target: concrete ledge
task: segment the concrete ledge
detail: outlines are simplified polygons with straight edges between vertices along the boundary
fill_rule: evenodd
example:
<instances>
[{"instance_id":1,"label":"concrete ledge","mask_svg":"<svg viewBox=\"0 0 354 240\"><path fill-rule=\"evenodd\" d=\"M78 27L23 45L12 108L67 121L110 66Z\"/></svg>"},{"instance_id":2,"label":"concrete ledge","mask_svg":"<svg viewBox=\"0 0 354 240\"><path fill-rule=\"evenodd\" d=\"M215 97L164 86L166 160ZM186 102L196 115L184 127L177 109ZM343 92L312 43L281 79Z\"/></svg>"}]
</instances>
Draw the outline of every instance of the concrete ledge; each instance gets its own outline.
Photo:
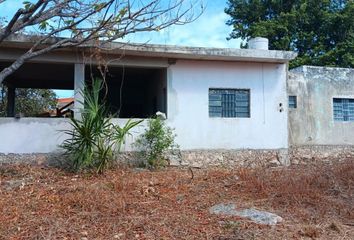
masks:
<instances>
[{"instance_id":1,"label":"concrete ledge","mask_svg":"<svg viewBox=\"0 0 354 240\"><path fill-rule=\"evenodd\" d=\"M187 166L203 168L215 166L236 167L265 167L278 166L286 164L287 158L287 149L282 149L280 150L190 150L181 152L181 158L177 157L171 157L171 165L176 166ZM57 166L65 163L65 156L60 152L55 153L44 153L22 154L0 154L0 164L12 164L23 163L28 164L51 165ZM137 152L127 151L128 152L123 152L117 157L116 162L135 166L141 165L143 161Z\"/></svg>"},{"instance_id":2,"label":"concrete ledge","mask_svg":"<svg viewBox=\"0 0 354 240\"><path fill-rule=\"evenodd\" d=\"M4 154L0 153L0 165L13 164L31 164L36 165L59 166L67 166L68 164L66 157L63 152L57 152L53 153L43 153L21 154ZM116 163L122 163L134 166L138 166L142 161L139 157L138 152L122 152L116 160Z\"/></svg>"},{"instance_id":3,"label":"concrete ledge","mask_svg":"<svg viewBox=\"0 0 354 240\"><path fill-rule=\"evenodd\" d=\"M187 166L203 168L218 166L225 167L269 167L286 166L292 164L311 164L319 162L332 162L350 160L354 160L354 145L348 146L329 146L303 146L293 147L289 149L257 150L250 149L234 150L189 150L181 151L181 158L175 157L171 159L171 165L176 166ZM0 154L0 164L15 164L20 163L46 165L62 165L65 161L65 156L60 152L54 153L13 154ZM139 166L143 161L137 152L129 151L120 153L115 162L122 164L127 164L131 166Z\"/></svg>"},{"instance_id":4,"label":"concrete ledge","mask_svg":"<svg viewBox=\"0 0 354 240\"><path fill-rule=\"evenodd\" d=\"M354 160L354 145L315 145L311 146L307 145L307 146L296 146L289 148L289 157L292 164L304 164L320 162L330 162L337 161Z\"/></svg>"},{"instance_id":5,"label":"concrete ledge","mask_svg":"<svg viewBox=\"0 0 354 240\"><path fill-rule=\"evenodd\" d=\"M285 165L287 164L287 149L265 150L244 149L240 150L198 150L182 151L182 160L180 164L195 167L209 167L214 166L237 167L265 167Z\"/></svg>"},{"instance_id":6,"label":"concrete ledge","mask_svg":"<svg viewBox=\"0 0 354 240\"><path fill-rule=\"evenodd\" d=\"M196 47L177 46L173 45L147 44L138 44L119 42L113 42L109 43L105 43L101 46L107 50L102 50L109 55L123 56L128 56L149 57L167 59L167 58L180 59L202 60L221 61L241 61L264 62L286 63L293 59L297 56L297 53L289 51L270 50L250 49L218 48ZM38 40L38 36L24 35L15 35L3 42L1 48L26 49L31 46ZM84 51L89 50L94 46L96 46L96 42L94 43L89 43L73 48L68 48L62 49L51 54L55 57L58 52L68 52L76 56L76 58L70 57L72 63L76 62L73 60L77 59L76 52L80 50ZM48 42L54 43L64 38L50 38ZM8 59L9 57L4 56L3 59Z\"/></svg>"},{"instance_id":7,"label":"concrete ledge","mask_svg":"<svg viewBox=\"0 0 354 240\"><path fill-rule=\"evenodd\" d=\"M0 165L5 164L19 164L23 163L25 164L46 165L59 165L64 159L65 161L63 154L61 153L43 153L23 154L15 154L17 153L6 154L0 153Z\"/></svg>"}]
</instances>

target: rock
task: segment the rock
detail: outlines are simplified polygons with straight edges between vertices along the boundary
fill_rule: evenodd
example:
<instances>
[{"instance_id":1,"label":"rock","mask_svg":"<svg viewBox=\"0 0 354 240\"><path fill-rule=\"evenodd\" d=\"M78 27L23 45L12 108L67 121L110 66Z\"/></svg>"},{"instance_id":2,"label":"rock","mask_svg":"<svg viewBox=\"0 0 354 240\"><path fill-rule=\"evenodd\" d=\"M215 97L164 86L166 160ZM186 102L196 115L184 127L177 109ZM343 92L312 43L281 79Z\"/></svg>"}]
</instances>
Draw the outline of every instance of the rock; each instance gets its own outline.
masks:
<instances>
[{"instance_id":1,"label":"rock","mask_svg":"<svg viewBox=\"0 0 354 240\"><path fill-rule=\"evenodd\" d=\"M28 182L32 179L28 178L26 178L24 179L13 180L5 181L4 183L6 190L11 190L16 188L20 188L21 190L26 184L27 186L27 182Z\"/></svg>"},{"instance_id":2,"label":"rock","mask_svg":"<svg viewBox=\"0 0 354 240\"><path fill-rule=\"evenodd\" d=\"M252 221L259 224L272 225L274 225L282 221L283 219L279 216L275 214L269 212L257 210L252 208L250 209L237 210L235 204L217 204L210 208L209 211L211 214L224 215L236 216L250 219Z\"/></svg>"},{"instance_id":3,"label":"rock","mask_svg":"<svg viewBox=\"0 0 354 240\"><path fill-rule=\"evenodd\" d=\"M279 160L275 158L273 159L270 161L269 160L268 166L271 167L277 167L281 165L279 161L277 161Z\"/></svg>"},{"instance_id":4,"label":"rock","mask_svg":"<svg viewBox=\"0 0 354 240\"><path fill-rule=\"evenodd\" d=\"M114 235L114 239L119 239L125 235L122 233L117 233L119 234Z\"/></svg>"},{"instance_id":5,"label":"rock","mask_svg":"<svg viewBox=\"0 0 354 240\"><path fill-rule=\"evenodd\" d=\"M235 204L217 204L210 208L209 211L211 214L224 215L235 215L236 209Z\"/></svg>"},{"instance_id":6,"label":"rock","mask_svg":"<svg viewBox=\"0 0 354 240\"><path fill-rule=\"evenodd\" d=\"M181 202L185 199L185 196L182 194L178 194L176 197L176 201L180 203Z\"/></svg>"},{"instance_id":7,"label":"rock","mask_svg":"<svg viewBox=\"0 0 354 240\"><path fill-rule=\"evenodd\" d=\"M260 211L252 208L253 209L247 209L243 210L240 212L240 216L243 217L248 218L255 222L259 224L272 225L274 225L283 220L281 217L275 214L268 212L264 211Z\"/></svg>"}]
</instances>

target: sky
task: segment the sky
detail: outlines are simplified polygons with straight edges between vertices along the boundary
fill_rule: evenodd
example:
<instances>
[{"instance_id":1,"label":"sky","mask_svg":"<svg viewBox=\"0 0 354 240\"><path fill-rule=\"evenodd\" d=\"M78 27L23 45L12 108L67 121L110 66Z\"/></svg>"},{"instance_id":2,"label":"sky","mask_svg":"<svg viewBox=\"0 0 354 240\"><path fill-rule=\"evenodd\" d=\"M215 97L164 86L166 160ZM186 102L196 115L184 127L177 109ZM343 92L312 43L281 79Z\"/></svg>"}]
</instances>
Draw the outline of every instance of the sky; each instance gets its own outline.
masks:
<instances>
[{"instance_id":1,"label":"sky","mask_svg":"<svg viewBox=\"0 0 354 240\"><path fill-rule=\"evenodd\" d=\"M205 10L201 16L194 22L180 26L173 26L160 32L137 34L128 36L128 39L133 42L143 42L163 44L202 47L214 47L239 48L240 44L240 40L226 40L233 27L228 26L225 24L228 19L228 15L224 14L224 10L227 5L227 0L202 0L205 6Z\"/></svg>"},{"instance_id":2,"label":"sky","mask_svg":"<svg viewBox=\"0 0 354 240\"><path fill-rule=\"evenodd\" d=\"M127 36L125 40L130 42L158 44L177 45L185 46L204 47L235 48L240 48L240 39L226 40L226 39L233 28L225 24L228 19L228 15L224 14L224 10L227 5L227 0L202 0L204 4L205 9L203 13L198 19L191 23L183 25L172 26L159 32L147 33L141 33ZM18 8L22 4L23 0L7 0L5 3L0 5L0 17L10 17ZM56 91L58 97L69 97L73 95L73 91L62 91Z\"/></svg>"}]
</instances>

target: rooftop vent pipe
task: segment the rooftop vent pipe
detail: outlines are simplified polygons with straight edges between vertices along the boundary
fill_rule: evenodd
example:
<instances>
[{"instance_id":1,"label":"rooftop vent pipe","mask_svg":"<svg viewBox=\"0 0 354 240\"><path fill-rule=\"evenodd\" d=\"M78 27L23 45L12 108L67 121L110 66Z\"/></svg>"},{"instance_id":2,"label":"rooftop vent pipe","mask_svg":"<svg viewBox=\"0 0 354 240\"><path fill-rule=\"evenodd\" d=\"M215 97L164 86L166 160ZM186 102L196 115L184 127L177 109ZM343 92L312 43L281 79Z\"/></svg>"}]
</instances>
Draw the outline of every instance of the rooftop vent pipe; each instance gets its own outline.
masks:
<instances>
[{"instance_id":1,"label":"rooftop vent pipe","mask_svg":"<svg viewBox=\"0 0 354 240\"><path fill-rule=\"evenodd\" d=\"M248 42L248 48L251 49L268 50L269 40L266 38L258 37L254 37L256 38L251 38Z\"/></svg>"}]
</instances>

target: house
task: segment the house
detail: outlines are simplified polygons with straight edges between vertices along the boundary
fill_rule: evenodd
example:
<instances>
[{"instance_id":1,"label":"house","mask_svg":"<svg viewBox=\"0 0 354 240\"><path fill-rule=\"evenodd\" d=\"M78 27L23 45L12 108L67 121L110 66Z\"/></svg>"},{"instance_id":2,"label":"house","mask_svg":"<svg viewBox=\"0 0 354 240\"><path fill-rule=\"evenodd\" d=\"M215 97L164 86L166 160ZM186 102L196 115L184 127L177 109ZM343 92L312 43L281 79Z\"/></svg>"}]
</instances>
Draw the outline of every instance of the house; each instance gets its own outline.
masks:
<instances>
[{"instance_id":1,"label":"house","mask_svg":"<svg viewBox=\"0 0 354 240\"><path fill-rule=\"evenodd\" d=\"M267 41L258 37L249 43L250 49L231 49L186 47L159 45L139 45L119 43L112 43L109 51L100 51L102 58L93 58L94 52L90 46L64 49L39 56L26 63L5 81L11 93L16 88L33 88L66 89L75 91L74 110L77 117L83 107L80 103L82 97L78 91L94 77L100 77L98 66L103 61L109 65L106 81L109 88L107 98L111 111L119 114L119 118L113 120L117 124L122 124L129 118L147 118L157 111L165 112L167 116L167 124L175 129L176 139L183 153L183 163L195 165L224 164L249 164L274 162L288 164L288 109L287 88L288 62L297 56L292 52L268 50ZM58 146L66 137L58 131L70 128L69 120L64 118L8 118L0 118L0 152L3 158L7 156L26 156L38 154L50 154L60 151ZM0 45L0 69L8 65L24 52L30 40L21 38L8 40ZM131 145L137 135L145 130L143 124L133 130L133 136L129 138L124 151L134 151ZM14 116L13 105L13 94L9 94L9 116Z\"/></svg>"},{"instance_id":2,"label":"house","mask_svg":"<svg viewBox=\"0 0 354 240\"><path fill-rule=\"evenodd\" d=\"M61 117L71 117L72 115L72 110L74 103L74 98L72 97L68 97L70 98L58 98L57 100L57 104L56 109L54 115L54 116Z\"/></svg>"},{"instance_id":3,"label":"house","mask_svg":"<svg viewBox=\"0 0 354 240\"><path fill-rule=\"evenodd\" d=\"M58 98L57 101L57 108L60 108L58 109L65 107L63 108L67 108L68 104L69 106L74 102L74 98L72 97L68 97L70 98Z\"/></svg>"},{"instance_id":4,"label":"house","mask_svg":"<svg viewBox=\"0 0 354 240\"><path fill-rule=\"evenodd\" d=\"M329 67L306 66L302 66L290 71L288 82L289 106L289 141L292 151L292 160L295 162L308 159L314 160L319 159L343 159L350 158L354 159L354 69Z\"/></svg>"}]
</instances>

